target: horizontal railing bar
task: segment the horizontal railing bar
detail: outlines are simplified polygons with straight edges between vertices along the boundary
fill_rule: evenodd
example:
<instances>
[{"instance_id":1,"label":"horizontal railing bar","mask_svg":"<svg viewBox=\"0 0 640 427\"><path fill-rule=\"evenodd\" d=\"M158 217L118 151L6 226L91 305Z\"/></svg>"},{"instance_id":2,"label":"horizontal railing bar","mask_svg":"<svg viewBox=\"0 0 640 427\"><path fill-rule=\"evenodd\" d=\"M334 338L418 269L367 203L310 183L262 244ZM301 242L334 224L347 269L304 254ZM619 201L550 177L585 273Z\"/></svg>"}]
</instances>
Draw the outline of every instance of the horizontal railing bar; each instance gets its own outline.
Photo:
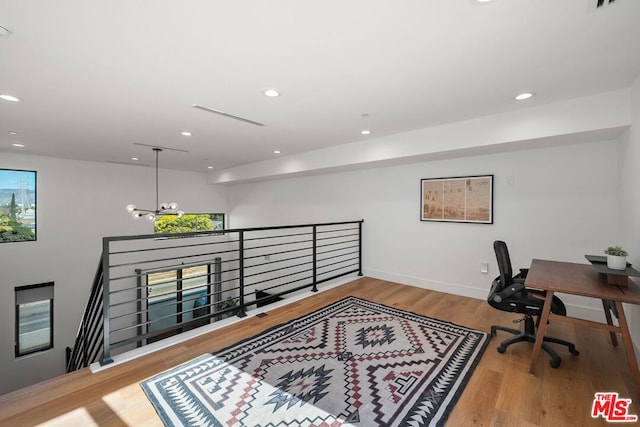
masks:
<instances>
[{"instance_id":1,"label":"horizontal railing bar","mask_svg":"<svg viewBox=\"0 0 640 427\"><path fill-rule=\"evenodd\" d=\"M164 266L155 268L147 269L140 269L140 274L142 275L158 273L180 269L186 269L194 267L213 265L217 263L223 263L231 261L229 260L223 260L220 258L220 261L216 260L220 257L217 257L211 260L207 261L196 261L188 263L171 264Z\"/></svg>"},{"instance_id":2,"label":"horizontal railing bar","mask_svg":"<svg viewBox=\"0 0 640 427\"><path fill-rule=\"evenodd\" d=\"M325 244L321 245L317 245L318 249L319 248L338 245L347 243L358 242L358 239L355 239L351 240L347 240L339 242Z\"/></svg>"},{"instance_id":3,"label":"horizontal railing bar","mask_svg":"<svg viewBox=\"0 0 640 427\"><path fill-rule=\"evenodd\" d=\"M303 255L299 256L280 259L271 261L266 261L268 262L254 264L250 266L245 266L245 270L251 268L267 265L277 263L294 260L297 259L311 257L312 253L307 255ZM274 254L272 254L265 254L265 256L270 256Z\"/></svg>"},{"instance_id":4,"label":"horizontal railing bar","mask_svg":"<svg viewBox=\"0 0 640 427\"><path fill-rule=\"evenodd\" d=\"M146 273L134 274L122 276L119 276L109 280L109 282L117 281L125 279L137 278L137 277L149 274L148 272ZM160 273L175 270L180 268L180 264L176 264L173 268L159 270L157 273ZM215 260L214 262L208 262L199 265L205 266L210 264L213 265L215 264ZM238 261L238 259L233 259L226 261L222 261L221 264L230 262L234 261ZM238 269L232 269L228 270L221 271L226 272L237 270ZM154 272L150 274L155 274Z\"/></svg>"},{"instance_id":5,"label":"horizontal railing bar","mask_svg":"<svg viewBox=\"0 0 640 427\"><path fill-rule=\"evenodd\" d=\"M301 248L292 250L282 251L270 253L267 255L278 255L288 253L297 252L301 251L312 250L312 247L309 247L305 248ZM268 254L260 254L262 255L257 255L246 257L245 256L245 260L246 260L265 257L264 256Z\"/></svg>"},{"instance_id":6,"label":"horizontal railing bar","mask_svg":"<svg viewBox=\"0 0 640 427\"><path fill-rule=\"evenodd\" d=\"M320 275L325 274L327 274L331 272L336 271L353 266L358 266L358 263L353 263L355 264L352 264L338 268L331 270L326 271L321 273L317 273Z\"/></svg>"},{"instance_id":7,"label":"horizontal railing bar","mask_svg":"<svg viewBox=\"0 0 640 427\"><path fill-rule=\"evenodd\" d=\"M133 249L128 250L118 251L109 252L109 255L121 255L133 253L144 252L151 252L156 251L177 249L197 247L204 246L216 245L221 244L228 244L238 242L240 241L236 239L237 240L212 241L212 242L192 244L187 245L171 246L166 246L153 248ZM153 239L156 240L161 240L165 241L167 239Z\"/></svg>"},{"instance_id":8,"label":"horizontal railing bar","mask_svg":"<svg viewBox=\"0 0 640 427\"><path fill-rule=\"evenodd\" d=\"M301 281L301 280L312 279L312 277L308 276L309 277L305 277L280 284L277 286L285 286L289 284L295 283ZM266 283L266 281L262 281L264 282L259 282L246 286L254 286L258 284L265 283ZM313 284L311 283L307 286L311 286ZM246 304L249 305L251 304Z\"/></svg>"},{"instance_id":9,"label":"horizontal railing bar","mask_svg":"<svg viewBox=\"0 0 640 427\"><path fill-rule=\"evenodd\" d=\"M294 264L279 268L268 270L262 271L257 273L249 274L245 274L244 277L247 278L265 274L270 273L277 271L285 270L301 266L306 265L312 264L312 260L308 262L301 263L297 264ZM249 268L245 268L246 271Z\"/></svg>"},{"instance_id":10,"label":"horizontal railing bar","mask_svg":"<svg viewBox=\"0 0 640 427\"><path fill-rule=\"evenodd\" d=\"M352 228L339 228L327 230L322 230L318 228L317 230L317 234L321 234L328 233L343 231L352 230L359 230L359 227L354 227ZM359 221L353 223L349 223L349 224L353 224L361 222ZM320 226L321 225L317 226L320 227Z\"/></svg>"},{"instance_id":11,"label":"horizontal railing bar","mask_svg":"<svg viewBox=\"0 0 640 427\"><path fill-rule=\"evenodd\" d=\"M322 265L318 265L318 270L322 268L326 268L326 267L343 263L356 260L359 259L356 257L354 258L350 258L343 260L337 261L335 262ZM319 272L319 274L323 274L321 273Z\"/></svg>"},{"instance_id":12,"label":"horizontal railing bar","mask_svg":"<svg viewBox=\"0 0 640 427\"><path fill-rule=\"evenodd\" d=\"M335 248L330 250L318 252L318 255L333 253L340 251L356 248L358 248L358 245L351 245L353 246L349 246L341 248Z\"/></svg>"},{"instance_id":13,"label":"horizontal railing bar","mask_svg":"<svg viewBox=\"0 0 640 427\"><path fill-rule=\"evenodd\" d=\"M353 237L351 236L357 237L358 235L358 233L351 233L349 234L345 234L334 236L325 237L316 239L317 241L328 240L345 237Z\"/></svg>"},{"instance_id":14,"label":"horizontal railing bar","mask_svg":"<svg viewBox=\"0 0 640 427\"><path fill-rule=\"evenodd\" d=\"M274 244L257 246L251 247L244 247L245 251L250 250L262 249L267 248L281 246L296 244L304 243L313 242L313 238L308 240L303 240L288 242Z\"/></svg>"},{"instance_id":15,"label":"horizontal railing bar","mask_svg":"<svg viewBox=\"0 0 640 427\"><path fill-rule=\"evenodd\" d=\"M293 273L272 278L252 283L248 284L245 284L245 287L258 285L259 284L264 283L278 279L285 278L283 277L288 277L308 272L313 271L313 269L308 269L306 270L302 270L298 272ZM307 278L311 277L310 275L309 277L305 277Z\"/></svg>"},{"instance_id":16,"label":"horizontal railing bar","mask_svg":"<svg viewBox=\"0 0 640 427\"><path fill-rule=\"evenodd\" d=\"M349 255L358 254L360 253L356 250L357 251L343 253L336 255L328 257L320 258L317 259L317 262L323 261L340 257L346 256ZM331 252L327 252L325 253L329 253Z\"/></svg>"},{"instance_id":17,"label":"horizontal railing bar","mask_svg":"<svg viewBox=\"0 0 640 427\"><path fill-rule=\"evenodd\" d=\"M315 224L306 224L279 226L263 227L256 227L236 229L230 229L202 232L172 233L125 236L117 236L105 237L106 242L111 242L135 240L150 239L171 238L175 239L211 235L219 234L221 235L231 233L242 232L265 231L269 230L288 229L310 227L314 226L319 227L338 225L355 224L363 222L365 220L359 220L357 221L350 221L334 222Z\"/></svg>"},{"instance_id":18,"label":"horizontal railing bar","mask_svg":"<svg viewBox=\"0 0 640 427\"><path fill-rule=\"evenodd\" d=\"M110 265L109 268L111 269L124 267L128 266L145 264L165 261L169 261L179 259L200 257L217 255L225 253L230 253L239 251L236 249L232 249L232 250L213 252L204 253L192 255L173 256L173 257L148 260L142 260L134 262L125 263Z\"/></svg>"},{"instance_id":19,"label":"horizontal railing bar","mask_svg":"<svg viewBox=\"0 0 640 427\"><path fill-rule=\"evenodd\" d=\"M303 232L305 233L298 233L279 235L273 235L261 237L256 237L246 238L245 237L244 242L257 240L274 239L286 237L290 237L307 235L311 235L313 233L307 232Z\"/></svg>"}]
</instances>

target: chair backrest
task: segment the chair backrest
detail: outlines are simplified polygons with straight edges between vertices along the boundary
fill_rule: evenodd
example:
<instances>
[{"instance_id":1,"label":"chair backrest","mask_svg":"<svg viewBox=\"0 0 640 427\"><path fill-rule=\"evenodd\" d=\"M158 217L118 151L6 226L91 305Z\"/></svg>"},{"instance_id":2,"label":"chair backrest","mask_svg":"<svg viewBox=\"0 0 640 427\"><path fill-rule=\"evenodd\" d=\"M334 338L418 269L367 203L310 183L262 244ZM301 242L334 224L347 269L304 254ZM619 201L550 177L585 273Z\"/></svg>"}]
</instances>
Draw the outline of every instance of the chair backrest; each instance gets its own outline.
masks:
<instances>
[{"instance_id":1,"label":"chair backrest","mask_svg":"<svg viewBox=\"0 0 640 427\"><path fill-rule=\"evenodd\" d=\"M494 241L494 249L496 256L499 270L500 274L500 281L503 288L512 284L513 282L513 273L511 263L507 246L505 242L497 240L498 241Z\"/></svg>"}]
</instances>

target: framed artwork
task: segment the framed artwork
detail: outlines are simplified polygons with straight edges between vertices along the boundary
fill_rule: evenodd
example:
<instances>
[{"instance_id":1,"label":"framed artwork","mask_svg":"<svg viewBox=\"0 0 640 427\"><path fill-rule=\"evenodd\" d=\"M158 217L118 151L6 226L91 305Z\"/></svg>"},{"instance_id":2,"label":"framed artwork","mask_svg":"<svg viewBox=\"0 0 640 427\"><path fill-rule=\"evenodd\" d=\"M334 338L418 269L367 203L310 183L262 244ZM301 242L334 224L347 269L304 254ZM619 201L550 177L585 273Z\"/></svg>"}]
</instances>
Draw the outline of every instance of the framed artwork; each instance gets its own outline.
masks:
<instances>
[{"instance_id":1,"label":"framed artwork","mask_svg":"<svg viewBox=\"0 0 640 427\"><path fill-rule=\"evenodd\" d=\"M422 221L458 222L493 224L493 175L424 179L421 180L421 208L420 217Z\"/></svg>"},{"instance_id":2,"label":"framed artwork","mask_svg":"<svg viewBox=\"0 0 640 427\"><path fill-rule=\"evenodd\" d=\"M35 241L37 228L36 203L36 172L32 171L5 169L0 169L0 243L26 241Z\"/></svg>"}]
</instances>

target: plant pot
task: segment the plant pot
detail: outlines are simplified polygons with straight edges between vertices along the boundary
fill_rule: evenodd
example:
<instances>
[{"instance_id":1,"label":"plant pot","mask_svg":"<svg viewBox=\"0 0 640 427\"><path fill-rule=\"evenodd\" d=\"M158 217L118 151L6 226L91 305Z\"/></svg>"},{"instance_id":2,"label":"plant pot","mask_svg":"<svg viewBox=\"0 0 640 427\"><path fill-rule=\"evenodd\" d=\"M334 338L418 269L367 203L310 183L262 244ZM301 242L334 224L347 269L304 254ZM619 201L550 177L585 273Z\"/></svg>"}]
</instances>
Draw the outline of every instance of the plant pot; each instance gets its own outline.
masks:
<instances>
[{"instance_id":1,"label":"plant pot","mask_svg":"<svg viewBox=\"0 0 640 427\"><path fill-rule=\"evenodd\" d=\"M607 255L607 266L609 269L618 270L626 270L627 265L626 260L626 256Z\"/></svg>"}]
</instances>

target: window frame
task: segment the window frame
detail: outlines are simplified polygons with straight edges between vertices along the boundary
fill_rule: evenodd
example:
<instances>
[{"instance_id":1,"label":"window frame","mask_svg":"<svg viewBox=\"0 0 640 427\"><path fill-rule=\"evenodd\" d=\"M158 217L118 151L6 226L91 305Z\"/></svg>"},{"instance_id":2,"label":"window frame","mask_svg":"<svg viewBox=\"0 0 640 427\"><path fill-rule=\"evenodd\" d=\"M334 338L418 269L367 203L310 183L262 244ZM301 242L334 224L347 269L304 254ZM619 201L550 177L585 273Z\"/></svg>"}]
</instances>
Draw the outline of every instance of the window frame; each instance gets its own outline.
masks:
<instances>
[{"instance_id":1,"label":"window frame","mask_svg":"<svg viewBox=\"0 0 640 427\"><path fill-rule=\"evenodd\" d=\"M211 213L201 212L190 212L183 215L196 215L198 216L205 215L209 216L211 221L214 220L210 217L217 216L222 216L222 230L213 230L212 232L222 231L226 228L227 217L226 213L222 212L215 212ZM162 233L157 230L157 225L159 218L153 222L154 226L154 234L173 234L171 233ZM202 230L192 230L188 232L198 232Z\"/></svg>"},{"instance_id":2,"label":"window frame","mask_svg":"<svg viewBox=\"0 0 640 427\"><path fill-rule=\"evenodd\" d=\"M14 353L16 358L18 358L32 354L49 350L54 348L54 282L46 282L42 283L15 287L14 292L15 316L15 332ZM43 302L48 300L49 304L48 310L49 316L49 338L48 343L44 346L40 346L26 350L21 350L20 317L20 306L26 304L34 302ZM42 299L35 299L32 301L19 302L19 294L28 292L37 293L36 289L42 289L42 294L47 294L50 292L50 298ZM50 288L50 290L43 288Z\"/></svg>"}]
</instances>

